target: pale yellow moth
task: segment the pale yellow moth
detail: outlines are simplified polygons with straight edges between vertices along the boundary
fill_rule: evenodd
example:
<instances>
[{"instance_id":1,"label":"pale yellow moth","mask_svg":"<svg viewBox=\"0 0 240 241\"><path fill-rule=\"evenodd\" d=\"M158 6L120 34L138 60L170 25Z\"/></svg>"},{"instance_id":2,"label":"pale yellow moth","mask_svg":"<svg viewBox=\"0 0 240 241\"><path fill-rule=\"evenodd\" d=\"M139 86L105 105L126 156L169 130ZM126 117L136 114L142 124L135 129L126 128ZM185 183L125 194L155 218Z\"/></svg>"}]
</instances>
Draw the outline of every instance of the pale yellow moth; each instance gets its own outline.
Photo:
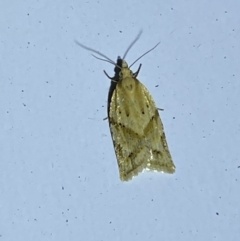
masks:
<instances>
[{"instance_id":1,"label":"pale yellow moth","mask_svg":"<svg viewBox=\"0 0 240 241\"><path fill-rule=\"evenodd\" d=\"M126 181L130 180L144 170L159 171L167 173L175 173L175 166L172 160L167 143L163 127L158 110L152 97L146 88L137 78L141 65L134 74L130 69L130 67L143 56L155 48L159 43L155 47L148 51L140 57L129 67L125 60L124 60L128 52L135 42L139 39L141 32L138 35L128 48L122 59L119 56L116 63L103 54L95 50L85 46L75 40L78 45L99 55L105 58L100 60L104 60L116 66L114 67L115 75L111 79L105 71L104 72L111 80L108 98L108 117L110 129L117 159L119 168L120 178L122 181Z\"/></svg>"}]
</instances>

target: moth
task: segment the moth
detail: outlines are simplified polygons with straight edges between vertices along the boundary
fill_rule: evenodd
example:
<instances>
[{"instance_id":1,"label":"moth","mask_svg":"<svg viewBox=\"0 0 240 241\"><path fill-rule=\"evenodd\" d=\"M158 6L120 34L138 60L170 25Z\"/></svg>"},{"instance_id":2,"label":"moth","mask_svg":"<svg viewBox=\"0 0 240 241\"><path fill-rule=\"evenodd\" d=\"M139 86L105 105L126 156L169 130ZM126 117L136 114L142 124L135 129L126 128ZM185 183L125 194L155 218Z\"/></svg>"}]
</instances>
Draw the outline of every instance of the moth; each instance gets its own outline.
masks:
<instances>
[{"instance_id":1,"label":"moth","mask_svg":"<svg viewBox=\"0 0 240 241\"><path fill-rule=\"evenodd\" d=\"M122 58L118 57L116 63L103 54L76 41L75 41L78 45L103 57L104 59L98 57L94 55L93 56L98 59L109 62L115 66L114 70L115 74L114 77L110 77L104 70L105 75L111 80L108 97L108 118L110 130L117 159L119 170L120 179L127 182L144 170L148 170L169 173L175 173L175 167L167 143L162 122L160 118L158 109L151 95L147 89L137 78L138 75L141 68L141 64L136 72L132 72L130 68L132 65L142 57L154 49L159 43L141 56L129 67L125 59L127 54L130 49L139 38L142 32L140 32L128 48Z\"/></svg>"}]
</instances>

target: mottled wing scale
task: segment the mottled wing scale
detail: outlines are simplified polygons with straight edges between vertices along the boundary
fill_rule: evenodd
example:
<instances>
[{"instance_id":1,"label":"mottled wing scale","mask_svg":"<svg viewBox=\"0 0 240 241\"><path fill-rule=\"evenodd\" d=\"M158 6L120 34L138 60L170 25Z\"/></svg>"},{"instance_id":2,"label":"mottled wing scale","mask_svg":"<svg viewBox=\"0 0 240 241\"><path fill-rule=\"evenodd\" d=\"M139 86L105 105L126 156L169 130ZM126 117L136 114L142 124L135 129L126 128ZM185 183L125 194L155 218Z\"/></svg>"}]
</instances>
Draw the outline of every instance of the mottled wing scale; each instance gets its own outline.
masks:
<instances>
[{"instance_id":1,"label":"mottled wing scale","mask_svg":"<svg viewBox=\"0 0 240 241\"><path fill-rule=\"evenodd\" d=\"M160 171L168 173L172 173L176 170L169 151L162 123L157 109L153 99L146 87L137 79L135 74L129 69L126 62L119 57L115 69L115 75L112 80L111 86L109 91L108 104L108 116L111 133L119 167L120 177L122 181L127 181L132 179L132 177L137 175L145 169L155 171Z\"/></svg>"}]
</instances>

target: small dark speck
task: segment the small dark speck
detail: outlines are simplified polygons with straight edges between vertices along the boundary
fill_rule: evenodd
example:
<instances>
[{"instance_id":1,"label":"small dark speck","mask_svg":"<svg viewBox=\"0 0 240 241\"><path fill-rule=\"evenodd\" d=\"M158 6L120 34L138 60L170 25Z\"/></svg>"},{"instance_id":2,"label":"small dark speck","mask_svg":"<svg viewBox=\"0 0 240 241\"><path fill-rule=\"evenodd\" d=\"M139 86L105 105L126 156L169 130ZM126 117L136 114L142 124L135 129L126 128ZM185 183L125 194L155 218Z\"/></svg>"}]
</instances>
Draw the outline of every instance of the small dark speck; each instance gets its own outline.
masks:
<instances>
[{"instance_id":1,"label":"small dark speck","mask_svg":"<svg viewBox=\"0 0 240 241\"><path fill-rule=\"evenodd\" d=\"M227 13L227 11L224 12Z\"/></svg>"},{"instance_id":2,"label":"small dark speck","mask_svg":"<svg viewBox=\"0 0 240 241\"><path fill-rule=\"evenodd\" d=\"M240 168L240 166L237 167Z\"/></svg>"},{"instance_id":3,"label":"small dark speck","mask_svg":"<svg viewBox=\"0 0 240 241\"><path fill-rule=\"evenodd\" d=\"M68 220L65 221L68 222Z\"/></svg>"},{"instance_id":4,"label":"small dark speck","mask_svg":"<svg viewBox=\"0 0 240 241\"><path fill-rule=\"evenodd\" d=\"M24 92L24 90L21 91Z\"/></svg>"},{"instance_id":5,"label":"small dark speck","mask_svg":"<svg viewBox=\"0 0 240 241\"><path fill-rule=\"evenodd\" d=\"M175 119L175 117L172 118Z\"/></svg>"},{"instance_id":6,"label":"small dark speck","mask_svg":"<svg viewBox=\"0 0 240 241\"><path fill-rule=\"evenodd\" d=\"M215 120L212 120L212 122L215 122Z\"/></svg>"},{"instance_id":7,"label":"small dark speck","mask_svg":"<svg viewBox=\"0 0 240 241\"><path fill-rule=\"evenodd\" d=\"M30 44L30 42L27 43Z\"/></svg>"},{"instance_id":8,"label":"small dark speck","mask_svg":"<svg viewBox=\"0 0 240 241\"><path fill-rule=\"evenodd\" d=\"M218 19L215 20L218 21Z\"/></svg>"},{"instance_id":9,"label":"small dark speck","mask_svg":"<svg viewBox=\"0 0 240 241\"><path fill-rule=\"evenodd\" d=\"M144 110L143 112L142 110L142 114L145 114Z\"/></svg>"},{"instance_id":10,"label":"small dark speck","mask_svg":"<svg viewBox=\"0 0 240 241\"><path fill-rule=\"evenodd\" d=\"M64 190L64 187L62 185L62 190Z\"/></svg>"},{"instance_id":11,"label":"small dark speck","mask_svg":"<svg viewBox=\"0 0 240 241\"><path fill-rule=\"evenodd\" d=\"M121 29L119 32L122 33Z\"/></svg>"},{"instance_id":12,"label":"small dark speck","mask_svg":"<svg viewBox=\"0 0 240 241\"><path fill-rule=\"evenodd\" d=\"M46 83L49 83L47 80Z\"/></svg>"},{"instance_id":13,"label":"small dark speck","mask_svg":"<svg viewBox=\"0 0 240 241\"><path fill-rule=\"evenodd\" d=\"M170 9L173 10L173 8Z\"/></svg>"},{"instance_id":14,"label":"small dark speck","mask_svg":"<svg viewBox=\"0 0 240 241\"><path fill-rule=\"evenodd\" d=\"M27 15L29 16L31 14L28 13Z\"/></svg>"},{"instance_id":15,"label":"small dark speck","mask_svg":"<svg viewBox=\"0 0 240 241\"><path fill-rule=\"evenodd\" d=\"M113 223L111 222L110 220L109 224Z\"/></svg>"},{"instance_id":16,"label":"small dark speck","mask_svg":"<svg viewBox=\"0 0 240 241\"><path fill-rule=\"evenodd\" d=\"M51 98L51 95L49 95L49 98Z\"/></svg>"},{"instance_id":17,"label":"small dark speck","mask_svg":"<svg viewBox=\"0 0 240 241\"><path fill-rule=\"evenodd\" d=\"M226 59L226 56L224 56L224 59Z\"/></svg>"},{"instance_id":18,"label":"small dark speck","mask_svg":"<svg viewBox=\"0 0 240 241\"><path fill-rule=\"evenodd\" d=\"M156 87L160 86L158 85L154 86Z\"/></svg>"},{"instance_id":19,"label":"small dark speck","mask_svg":"<svg viewBox=\"0 0 240 241\"><path fill-rule=\"evenodd\" d=\"M23 103L23 106L26 107L26 104Z\"/></svg>"},{"instance_id":20,"label":"small dark speck","mask_svg":"<svg viewBox=\"0 0 240 241\"><path fill-rule=\"evenodd\" d=\"M217 213L216 211L216 215L219 215L218 211Z\"/></svg>"}]
</instances>

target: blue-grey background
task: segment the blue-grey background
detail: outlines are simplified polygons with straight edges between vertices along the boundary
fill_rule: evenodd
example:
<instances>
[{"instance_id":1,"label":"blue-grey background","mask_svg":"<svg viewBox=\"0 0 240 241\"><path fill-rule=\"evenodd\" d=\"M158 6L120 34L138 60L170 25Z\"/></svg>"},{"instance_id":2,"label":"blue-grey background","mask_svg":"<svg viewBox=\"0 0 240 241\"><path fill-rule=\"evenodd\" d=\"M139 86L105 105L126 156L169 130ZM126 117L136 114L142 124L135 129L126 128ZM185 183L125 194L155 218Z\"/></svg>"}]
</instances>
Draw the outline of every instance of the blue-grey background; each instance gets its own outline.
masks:
<instances>
[{"instance_id":1,"label":"blue-grey background","mask_svg":"<svg viewBox=\"0 0 240 241\"><path fill-rule=\"evenodd\" d=\"M211 240L232 241L239 240L240 234L240 45L240 2L236 0L171 1L123 1L111 0L87 1L75 0L65 1L27 0L23 1L1 0L0 5L0 241L77 240L101 241L108 240L141 240L194 241ZM131 68L135 71L140 63L144 64L138 77L152 94L158 107L165 109L161 113L169 146L177 169L174 175L146 172L127 183L120 182L118 168L107 121L102 121L107 115L107 95L110 82L103 73L104 68L111 77L114 66L93 58L91 53L75 45L74 39L102 52L114 60L125 51L141 28L144 32L140 39L131 50L126 59L129 64L160 41L160 45Z\"/></svg>"}]
</instances>

